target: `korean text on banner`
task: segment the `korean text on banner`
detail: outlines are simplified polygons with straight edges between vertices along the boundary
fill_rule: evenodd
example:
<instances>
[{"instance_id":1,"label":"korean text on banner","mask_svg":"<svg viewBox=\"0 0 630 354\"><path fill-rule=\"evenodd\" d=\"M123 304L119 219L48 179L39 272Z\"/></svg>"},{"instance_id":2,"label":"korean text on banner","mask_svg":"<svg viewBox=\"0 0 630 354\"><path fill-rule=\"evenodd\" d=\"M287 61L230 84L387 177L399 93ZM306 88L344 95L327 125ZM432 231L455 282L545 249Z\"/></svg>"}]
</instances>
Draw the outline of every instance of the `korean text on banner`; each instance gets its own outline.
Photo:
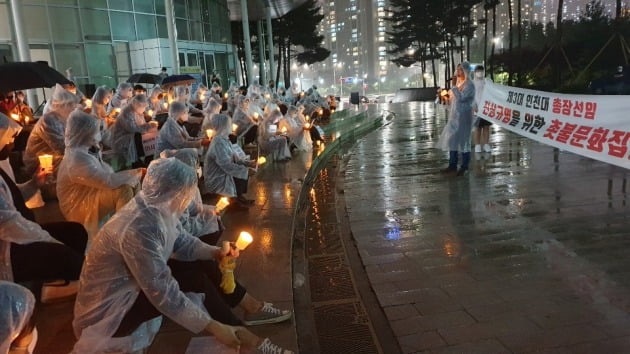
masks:
<instances>
[{"instance_id":1,"label":"korean text on banner","mask_svg":"<svg viewBox=\"0 0 630 354\"><path fill-rule=\"evenodd\" d=\"M142 142L144 150L144 155L147 156L151 156L155 154L158 134L158 130L152 130L143 134L142 135Z\"/></svg>"},{"instance_id":2,"label":"korean text on banner","mask_svg":"<svg viewBox=\"0 0 630 354\"><path fill-rule=\"evenodd\" d=\"M582 95L571 95L538 91L499 85L487 80L477 114L478 116L518 134L545 144L584 156L626 168L630 168L629 144L630 140L630 99L626 96Z\"/></svg>"}]
</instances>

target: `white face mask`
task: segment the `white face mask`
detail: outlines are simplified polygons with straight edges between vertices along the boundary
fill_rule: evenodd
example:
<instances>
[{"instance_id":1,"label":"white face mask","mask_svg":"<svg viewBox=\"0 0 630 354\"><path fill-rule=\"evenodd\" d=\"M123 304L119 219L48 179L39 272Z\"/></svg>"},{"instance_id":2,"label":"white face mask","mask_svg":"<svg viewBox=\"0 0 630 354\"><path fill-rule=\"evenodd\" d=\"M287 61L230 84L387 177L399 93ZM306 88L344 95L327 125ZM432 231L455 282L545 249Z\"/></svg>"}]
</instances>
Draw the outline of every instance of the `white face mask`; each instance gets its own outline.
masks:
<instances>
[{"instance_id":1,"label":"white face mask","mask_svg":"<svg viewBox=\"0 0 630 354\"><path fill-rule=\"evenodd\" d=\"M475 72L475 78L479 79L483 79L485 75L484 74L483 72Z\"/></svg>"}]
</instances>

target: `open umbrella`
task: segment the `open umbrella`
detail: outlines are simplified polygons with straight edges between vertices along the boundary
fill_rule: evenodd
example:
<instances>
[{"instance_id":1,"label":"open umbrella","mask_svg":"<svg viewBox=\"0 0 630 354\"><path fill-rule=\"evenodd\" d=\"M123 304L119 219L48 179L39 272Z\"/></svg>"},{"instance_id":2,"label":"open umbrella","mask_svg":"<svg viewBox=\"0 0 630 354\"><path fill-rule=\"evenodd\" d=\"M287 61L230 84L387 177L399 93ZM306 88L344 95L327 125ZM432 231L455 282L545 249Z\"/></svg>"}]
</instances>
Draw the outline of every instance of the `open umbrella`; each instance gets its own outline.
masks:
<instances>
[{"instance_id":1,"label":"open umbrella","mask_svg":"<svg viewBox=\"0 0 630 354\"><path fill-rule=\"evenodd\" d=\"M39 61L35 62L18 62L8 63L0 65L0 76L3 80L0 80L0 92L5 92L37 88L51 87L57 84L67 84L71 82L60 73L54 69L48 66L47 62Z\"/></svg>"},{"instance_id":2,"label":"open umbrella","mask_svg":"<svg viewBox=\"0 0 630 354\"><path fill-rule=\"evenodd\" d=\"M162 80L160 76L152 74L146 73L137 73L132 75L127 79L128 84L129 83L143 83L156 85L160 83Z\"/></svg>"},{"instance_id":3,"label":"open umbrella","mask_svg":"<svg viewBox=\"0 0 630 354\"><path fill-rule=\"evenodd\" d=\"M172 75L167 77L162 80L161 85L163 88L167 88L171 86L173 86L190 85L197 81L196 80L195 78L189 75Z\"/></svg>"}]
</instances>

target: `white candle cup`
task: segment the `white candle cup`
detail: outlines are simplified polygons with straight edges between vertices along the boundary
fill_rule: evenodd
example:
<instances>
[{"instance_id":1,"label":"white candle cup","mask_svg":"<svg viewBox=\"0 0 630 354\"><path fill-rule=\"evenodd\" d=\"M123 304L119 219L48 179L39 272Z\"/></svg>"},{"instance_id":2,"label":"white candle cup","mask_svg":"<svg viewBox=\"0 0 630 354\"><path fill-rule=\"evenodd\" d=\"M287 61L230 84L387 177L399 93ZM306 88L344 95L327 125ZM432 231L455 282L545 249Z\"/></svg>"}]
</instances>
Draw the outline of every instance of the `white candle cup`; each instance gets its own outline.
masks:
<instances>
[{"instance_id":1,"label":"white candle cup","mask_svg":"<svg viewBox=\"0 0 630 354\"><path fill-rule=\"evenodd\" d=\"M266 158L264 156L260 156L257 161L257 165L262 165L266 163Z\"/></svg>"},{"instance_id":2,"label":"white candle cup","mask_svg":"<svg viewBox=\"0 0 630 354\"><path fill-rule=\"evenodd\" d=\"M10 117L16 121L19 121L20 120L19 118L19 114L13 113L9 115L12 116Z\"/></svg>"},{"instance_id":3,"label":"white candle cup","mask_svg":"<svg viewBox=\"0 0 630 354\"><path fill-rule=\"evenodd\" d=\"M225 197L222 197L217 203L215 206L217 212L220 212L227 207L230 203L229 204L229 199Z\"/></svg>"},{"instance_id":4,"label":"white candle cup","mask_svg":"<svg viewBox=\"0 0 630 354\"><path fill-rule=\"evenodd\" d=\"M147 115L152 116L153 116L154 112L153 110L148 110L147 113Z\"/></svg>"},{"instance_id":5,"label":"white candle cup","mask_svg":"<svg viewBox=\"0 0 630 354\"><path fill-rule=\"evenodd\" d=\"M236 124L232 124L232 131L235 132L238 130L238 125Z\"/></svg>"},{"instance_id":6,"label":"white candle cup","mask_svg":"<svg viewBox=\"0 0 630 354\"><path fill-rule=\"evenodd\" d=\"M304 126L304 129L309 130L311 128L311 124L310 123L306 123Z\"/></svg>"},{"instance_id":7,"label":"white candle cup","mask_svg":"<svg viewBox=\"0 0 630 354\"><path fill-rule=\"evenodd\" d=\"M214 135L214 130L212 129L208 129L207 128L206 133L208 139L212 139Z\"/></svg>"},{"instance_id":8,"label":"white candle cup","mask_svg":"<svg viewBox=\"0 0 630 354\"><path fill-rule=\"evenodd\" d=\"M85 103L86 108L92 108L92 100L88 99L86 99L84 103Z\"/></svg>"},{"instance_id":9,"label":"white candle cup","mask_svg":"<svg viewBox=\"0 0 630 354\"><path fill-rule=\"evenodd\" d=\"M244 232L241 232L236 242L235 246L241 251L245 250L249 245L249 244L253 242L253 238L252 235L247 232L242 231Z\"/></svg>"},{"instance_id":10,"label":"white candle cup","mask_svg":"<svg viewBox=\"0 0 630 354\"><path fill-rule=\"evenodd\" d=\"M169 105L169 103L167 102L163 102L162 105L163 109L167 109Z\"/></svg>"},{"instance_id":11,"label":"white candle cup","mask_svg":"<svg viewBox=\"0 0 630 354\"><path fill-rule=\"evenodd\" d=\"M53 156L48 154L44 154L46 155L42 155L38 156L39 161L40 163L40 167L46 171L48 173L52 173L53 171Z\"/></svg>"}]
</instances>

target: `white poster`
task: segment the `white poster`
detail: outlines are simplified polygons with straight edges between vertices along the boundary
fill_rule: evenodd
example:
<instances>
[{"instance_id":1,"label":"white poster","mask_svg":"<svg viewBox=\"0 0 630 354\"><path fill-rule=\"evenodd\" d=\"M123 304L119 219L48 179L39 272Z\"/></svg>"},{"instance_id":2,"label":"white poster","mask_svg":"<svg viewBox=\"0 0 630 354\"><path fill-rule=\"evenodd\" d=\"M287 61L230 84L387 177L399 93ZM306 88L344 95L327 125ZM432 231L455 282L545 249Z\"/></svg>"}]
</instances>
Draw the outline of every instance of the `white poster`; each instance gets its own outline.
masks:
<instances>
[{"instance_id":1,"label":"white poster","mask_svg":"<svg viewBox=\"0 0 630 354\"><path fill-rule=\"evenodd\" d=\"M590 95L573 95L538 91L499 85L487 80L477 115L487 120L518 134L545 144L608 163L630 169L629 143L630 139L630 96Z\"/></svg>"}]
</instances>

